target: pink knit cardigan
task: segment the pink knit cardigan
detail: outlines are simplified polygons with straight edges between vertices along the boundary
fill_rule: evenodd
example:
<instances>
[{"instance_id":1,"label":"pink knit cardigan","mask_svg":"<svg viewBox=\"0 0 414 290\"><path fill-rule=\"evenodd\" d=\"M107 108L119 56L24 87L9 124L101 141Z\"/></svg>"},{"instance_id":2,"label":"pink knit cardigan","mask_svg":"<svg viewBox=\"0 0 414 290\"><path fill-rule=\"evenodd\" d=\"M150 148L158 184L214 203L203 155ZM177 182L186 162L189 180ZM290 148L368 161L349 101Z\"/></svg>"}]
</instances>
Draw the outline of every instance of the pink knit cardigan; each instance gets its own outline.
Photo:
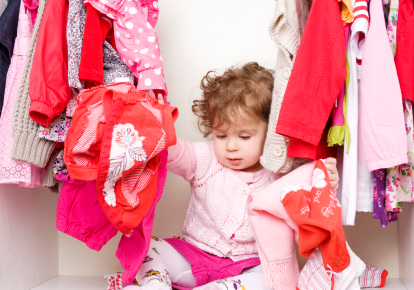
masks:
<instances>
[{"instance_id":1,"label":"pink knit cardigan","mask_svg":"<svg viewBox=\"0 0 414 290\"><path fill-rule=\"evenodd\" d=\"M311 162L300 167L279 179L267 187L259 191L251 192L247 202L247 208L251 226L254 232L257 246L264 271L265 279L265 287L272 288L275 290L294 290L298 281L299 271L293 239L295 237L298 243L298 227L289 216L282 204L280 198L280 194L286 186L295 186L300 185L307 186L311 186L311 178L315 162Z\"/></svg>"}]
</instances>

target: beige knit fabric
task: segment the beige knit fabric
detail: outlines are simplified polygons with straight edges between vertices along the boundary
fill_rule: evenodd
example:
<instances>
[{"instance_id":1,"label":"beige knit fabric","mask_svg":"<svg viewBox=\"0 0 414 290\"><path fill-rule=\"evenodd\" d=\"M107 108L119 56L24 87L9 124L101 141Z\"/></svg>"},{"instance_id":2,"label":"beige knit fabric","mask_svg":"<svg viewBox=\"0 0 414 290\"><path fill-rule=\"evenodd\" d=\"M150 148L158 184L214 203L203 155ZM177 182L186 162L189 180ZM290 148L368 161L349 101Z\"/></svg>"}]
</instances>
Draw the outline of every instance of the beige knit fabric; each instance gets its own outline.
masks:
<instances>
[{"instance_id":1,"label":"beige knit fabric","mask_svg":"<svg viewBox=\"0 0 414 290\"><path fill-rule=\"evenodd\" d=\"M29 48L26 57L26 61L21 81L19 87L14 109L12 125L13 131L13 144L11 156L12 159L27 162L39 167L44 168L49 160L55 144L54 142L43 139L37 137L39 125L29 117L29 108L31 104L29 93L30 73L40 25L46 5L46 0L40 0L39 3L38 12Z\"/></svg>"},{"instance_id":2,"label":"beige knit fabric","mask_svg":"<svg viewBox=\"0 0 414 290\"><path fill-rule=\"evenodd\" d=\"M50 187L48 188L55 186L55 185L57 182L54 176L53 170L53 166L56 160L56 158L58 154L58 152L56 152L52 154L49 162L46 168L46 171L42 184L43 187Z\"/></svg>"},{"instance_id":3,"label":"beige knit fabric","mask_svg":"<svg viewBox=\"0 0 414 290\"><path fill-rule=\"evenodd\" d=\"M261 164L267 169L276 172L284 173L289 172L292 168L294 158L287 157L287 151L289 139L276 133L276 126L284 95L290 75L299 46L301 37L303 33L310 8L311 2L307 0L277 0L274 17L271 22L269 29L270 35L278 48L272 104L267 134L263 154L260 159Z\"/></svg>"}]
</instances>

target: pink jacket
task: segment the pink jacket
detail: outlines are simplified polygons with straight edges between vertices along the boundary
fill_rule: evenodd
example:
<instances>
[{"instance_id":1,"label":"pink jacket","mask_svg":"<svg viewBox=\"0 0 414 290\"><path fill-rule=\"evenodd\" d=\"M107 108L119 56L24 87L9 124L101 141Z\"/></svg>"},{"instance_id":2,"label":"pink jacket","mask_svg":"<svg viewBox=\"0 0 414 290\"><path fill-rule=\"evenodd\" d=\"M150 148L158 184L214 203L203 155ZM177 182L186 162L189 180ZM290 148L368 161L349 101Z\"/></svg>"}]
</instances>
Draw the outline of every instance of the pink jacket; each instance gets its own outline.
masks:
<instances>
[{"instance_id":1,"label":"pink jacket","mask_svg":"<svg viewBox=\"0 0 414 290\"><path fill-rule=\"evenodd\" d=\"M364 152L369 171L371 171L382 168L389 168L407 162L407 142L402 101L401 91L392 52L390 48L388 36L384 25L382 4L381 0L372 0L370 4L370 17L371 21L370 26L365 42L362 59L361 92L361 126Z\"/></svg>"},{"instance_id":2,"label":"pink jacket","mask_svg":"<svg viewBox=\"0 0 414 290\"><path fill-rule=\"evenodd\" d=\"M299 277L299 272L293 238L298 242L298 227L289 216L282 203L280 198L280 194L286 186L294 186L298 185L311 186L311 178L315 162L311 162L300 167L279 179L261 191L251 193L247 203L247 208L251 226L254 232L261 262L264 270L265 280L265 286L269 288L284 290L296 289L296 285Z\"/></svg>"}]
</instances>

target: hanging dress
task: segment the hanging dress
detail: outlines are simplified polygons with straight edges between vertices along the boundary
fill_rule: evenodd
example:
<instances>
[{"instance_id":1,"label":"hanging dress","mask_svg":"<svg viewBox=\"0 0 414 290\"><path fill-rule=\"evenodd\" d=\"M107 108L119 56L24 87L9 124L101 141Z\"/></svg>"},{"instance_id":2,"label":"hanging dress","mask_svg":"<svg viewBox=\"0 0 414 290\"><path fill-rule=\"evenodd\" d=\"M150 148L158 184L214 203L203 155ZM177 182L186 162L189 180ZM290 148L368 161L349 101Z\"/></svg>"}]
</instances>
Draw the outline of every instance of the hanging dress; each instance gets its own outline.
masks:
<instances>
[{"instance_id":1,"label":"hanging dress","mask_svg":"<svg viewBox=\"0 0 414 290\"><path fill-rule=\"evenodd\" d=\"M10 157L11 153L13 140L12 131L12 119L15 101L17 94L19 85L25 64L27 50L28 50L33 29L30 14L25 12L25 6L23 2L20 6L18 27L14 50L7 76L5 92L4 105L0 121L0 184L10 183L19 185L25 187L36 187L41 186L44 173L44 169L42 169L24 162L12 160Z\"/></svg>"},{"instance_id":2,"label":"hanging dress","mask_svg":"<svg viewBox=\"0 0 414 290\"><path fill-rule=\"evenodd\" d=\"M396 211L396 209L402 209L402 204L399 202L410 202L414 201L413 189L414 185L414 151L413 118L413 111L411 99L403 99L404 116L405 120L405 126L407 137L407 147L408 163L389 168L386 171L386 204L385 209L389 211ZM391 48L394 56L396 54L397 46L397 29L399 5L399 0L392 0L390 10L387 27Z\"/></svg>"}]
</instances>

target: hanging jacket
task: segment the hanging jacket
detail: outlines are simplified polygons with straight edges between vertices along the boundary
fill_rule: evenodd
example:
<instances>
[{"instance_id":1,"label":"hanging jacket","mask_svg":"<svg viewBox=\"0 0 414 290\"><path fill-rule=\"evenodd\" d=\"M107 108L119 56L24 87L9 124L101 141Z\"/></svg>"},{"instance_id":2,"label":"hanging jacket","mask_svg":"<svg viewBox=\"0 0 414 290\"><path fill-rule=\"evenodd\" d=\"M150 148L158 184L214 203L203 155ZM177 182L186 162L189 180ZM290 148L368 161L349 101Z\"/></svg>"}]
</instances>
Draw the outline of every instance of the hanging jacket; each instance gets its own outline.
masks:
<instances>
[{"instance_id":1,"label":"hanging jacket","mask_svg":"<svg viewBox=\"0 0 414 290\"><path fill-rule=\"evenodd\" d=\"M399 0L397 31L396 39L397 47L395 57L395 64L401 89L402 97L410 100L414 102L414 26L414 7L413 0Z\"/></svg>"},{"instance_id":2,"label":"hanging jacket","mask_svg":"<svg viewBox=\"0 0 414 290\"><path fill-rule=\"evenodd\" d=\"M68 82L68 52L66 36L66 31L68 10L69 6L67 0L50 0L48 4L42 20L36 45L35 53L33 59L32 70L30 74L30 87L29 91L31 102L29 113L30 117L36 122L44 126L49 126L54 118L64 110L70 98L71 94Z\"/></svg>"},{"instance_id":3,"label":"hanging jacket","mask_svg":"<svg viewBox=\"0 0 414 290\"><path fill-rule=\"evenodd\" d=\"M287 87L282 105L276 130L278 134L297 139L306 144L296 144L295 150L291 150L293 139L290 140L288 156L310 158L316 156L317 146L320 141L336 99L346 78L346 56L343 24L341 18L339 6L337 0L314 0L311 9L294 65ZM303 155L300 148L304 148Z\"/></svg>"},{"instance_id":4,"label":"hanging jacket","mask_svg":"<svg viewBox=\"0 0 414 290\"><path fill-rule=\"evenodd\" d=\"M33 59L36 49L38 36L41 30L44 29L43 18L45 12L49 10L53 10L53 5L46 5L46 0L41 0L39 3L38 12L29 47L27 51L25 65L15 102L12 122L13 132L13 145L11 155L11 159L27 162L42 168L44 168L49 160L54 147L56 143L48 140L38 138L38 124L30 118L29 113L31 102L29 94L30 87L33 85L30 81L30 76L32 68Z\"/></svg>"},{"instance_id":5,"label":"hanging jacket","mask_svg":"<svg viewBox=\"0 0 414 290\"><path fill-rule=\"evenodd\" d=\"M370 7L370 16L371 24L365 42L363 53L363 57L361 77L361 126L364 152L369 171L384 168L389 168L407 162L407 142L403 108L401 98L401 92L398 80L397 73L393 60L393 56L385 26L383 20L383 9L381 0L371 0Z\"/></svg>"},{"instance_id":6,"label":"hanging jacket","mask_svg":"<svg viewBox=\"0 0 414 290\"><path fill-rule=\"evenodd\" d=\"M271 171L284 173L290 171L293 163L293 158L287 157L289 139L276 133L276 127L284 95L299 46L301 37L303 33L310 8L308 1L301 1L281 0L276 2L275 13L269 28L269 32L278 49L273 92L272 95L272 102L268 128L263 153L260 159L262 166Z\"/></svg>"}]
</instances>

